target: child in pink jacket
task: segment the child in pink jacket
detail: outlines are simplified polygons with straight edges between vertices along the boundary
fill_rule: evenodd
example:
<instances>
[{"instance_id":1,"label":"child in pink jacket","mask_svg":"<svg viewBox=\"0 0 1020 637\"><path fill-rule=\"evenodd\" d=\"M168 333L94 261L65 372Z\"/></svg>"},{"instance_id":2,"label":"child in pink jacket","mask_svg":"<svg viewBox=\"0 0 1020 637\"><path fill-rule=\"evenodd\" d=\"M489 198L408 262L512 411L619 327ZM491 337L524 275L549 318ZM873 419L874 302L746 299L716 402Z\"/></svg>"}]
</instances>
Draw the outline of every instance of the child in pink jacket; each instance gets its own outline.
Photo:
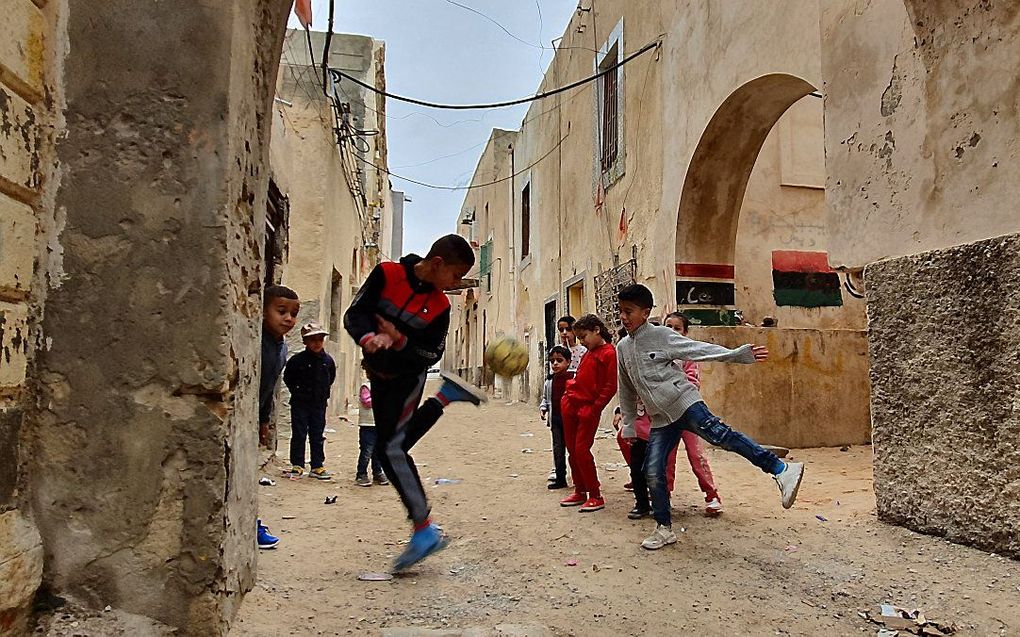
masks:
<instances>
[{"instance_id":1,"label":"child in pink jacket","mask_svg":"<svg viewBox=\"0 0 1020 637\"><path fill-rule=\"evenodd\" d=\"M705 495L706 507L706 514L712 516L722 514L722 505L714 481L713 475L699 437L691 431L684 431L681 435L691 468L697 479L700 487ZM701 385L700 368L697 362L674 360L674 365L684 372L690 382L700 389ZM689 323L686 317L677 311L666 316L665 325L684 336L688 335ZM666 467L675 471L675 460L676 450L675 448ZM672 472L670 472L668 481L671 492L673 483Z\"/></svg>"}]
</instances>

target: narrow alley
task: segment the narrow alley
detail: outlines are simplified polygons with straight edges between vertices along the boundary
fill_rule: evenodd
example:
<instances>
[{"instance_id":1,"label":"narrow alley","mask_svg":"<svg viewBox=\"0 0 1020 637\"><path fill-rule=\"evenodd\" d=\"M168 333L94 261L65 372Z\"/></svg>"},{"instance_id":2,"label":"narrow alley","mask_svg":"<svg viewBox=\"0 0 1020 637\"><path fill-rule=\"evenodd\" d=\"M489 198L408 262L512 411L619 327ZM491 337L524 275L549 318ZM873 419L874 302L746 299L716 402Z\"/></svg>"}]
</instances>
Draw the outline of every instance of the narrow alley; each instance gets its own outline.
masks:
<instances>
[{"instance_id":1,"label":"narrow alley","mask_svg":"<svg viewBox=\"0 0 1020 637\"><path fill-rule=\"evenodd\" d=\"M596 441L596 453L608 500L606 510L588 515L556 505L560 492L544 488L550 461L548 431L533 408L496 402L478 411L471 407L454 407L415 450L437 519L453 539L450 547L404 576L385 582L358 581L359 573L386 571L406 536L401 505L392 487L358 488L352 478L358 438L354 425L332 423L326 458L339 475L333 483L281 478L282 464L265 472L277 485L260 487L260 513L283 541L278 549L259 554L257 585L243 602L232 636L380 634L380 629L489 629L506 624L545 630L526 634L563 635L816 635L875 634L878 626L859 616L886 603L923 611L928 619L957 626L961 635L1016 635L1020 630L1020 563L878 522L871 485L871 447L794 450L793 456L808 466L797 508L783 511L773 481L742 460L719 450L710 452L726 509L717 520L703 517L696 482L681 460L673 504L682 533L678 544L658 552L645 551L638 545L653 523L625 518L634 499L621 488L627 479L614 439ZM382 631L383 635L461 634ZM460 484L434 485L439 478L462 480ZM331 495L338 495L337 505L322 504Z\"/></svg>"}]
</instances>

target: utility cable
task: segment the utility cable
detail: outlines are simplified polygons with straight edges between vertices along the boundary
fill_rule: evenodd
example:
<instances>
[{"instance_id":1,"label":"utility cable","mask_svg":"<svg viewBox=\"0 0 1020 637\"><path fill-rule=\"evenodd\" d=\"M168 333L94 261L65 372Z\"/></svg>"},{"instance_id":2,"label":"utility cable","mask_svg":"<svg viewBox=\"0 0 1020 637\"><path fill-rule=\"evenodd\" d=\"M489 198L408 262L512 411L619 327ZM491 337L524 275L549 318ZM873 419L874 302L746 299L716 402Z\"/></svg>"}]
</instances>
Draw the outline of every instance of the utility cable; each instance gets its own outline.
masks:
<instances>
[{"instance_id":1,"label":"utility cable","mask_svg":"<svg viewBox=\"0 0 1020 637\"><path fill-rule=\"evenodd\" d=\"M375 87L355 77L337 69L329 69L332 74L341 78L345 78L362 87L378 94L395 100L431 108L453 110L469 110L503 108L540 100L592 82L614 71L647 52L660 46L662 41L661 37L647 44L636 52L632 53L613 65L601 70L595 74L562 87L538 93L532 96L518 99L486 104L444 104L393 94Z\"/></svg>"},{"instance_id":2,"label":"utility cable","mask_svg":"<svg viewBox=\"0 0 1020 637\"><path fill-rule=\"evenodd\" d=\"M559 148L570 133L564 136L547 152L538 159L526 167L508 176L488 182L479 184L473 184L465 186L446 186L427 183L399 175L385 168L381 167L366 159L357 156L358 160L372 167L393 177L413 184L432 189L450 191L466 191L490 186L500 184L520 176L524 174L543 161Z\"/></svg>"},{"instance_id":3,"label":"utility cable","mask_svg":"<svg viewBox=\"0 0 1020 637\"><path fill-rule=\"evenodd\" d=\"M472 7L460 3L453 0L443 0L449 4L456 6L479 16L495 25L513 39L527 46L544 51L548 50L553 51L568 49L579 49L592 52L597 52L586 47L547 47L543 45L529 42L519 37L510 31L502 24L490 16ZM536 0L536 6L538 7L540 28L539 37L544 28L542 20L541 9Z\"/></svg>"}]
</instances>

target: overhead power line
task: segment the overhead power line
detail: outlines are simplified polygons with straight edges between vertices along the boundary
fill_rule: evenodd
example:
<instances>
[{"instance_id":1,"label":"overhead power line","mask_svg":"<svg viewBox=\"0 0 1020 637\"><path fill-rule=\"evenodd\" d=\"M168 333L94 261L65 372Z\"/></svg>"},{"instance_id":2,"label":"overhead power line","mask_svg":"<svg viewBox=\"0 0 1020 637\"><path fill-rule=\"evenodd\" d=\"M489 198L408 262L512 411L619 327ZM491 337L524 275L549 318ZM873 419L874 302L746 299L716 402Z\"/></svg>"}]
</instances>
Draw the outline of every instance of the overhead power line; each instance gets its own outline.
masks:
<instances>
[{"instance_id":1,"label":"overhead power line","mask_svg":"<svg viewBox=\"0 0 1020 637\"><path fill-rule=\"evenodd\" d=\"M604 69L593 75L558 88L538 93L533 96L501 102L484 104L444 104L393 94L378 88L342 71L335 69L329 69L336 76L347 79L368 90L395 100L431 108L453 110L468 110L502 108L531 102L550 97L597 80L621 67L645 53L660 46L662 41L661 37L647 44L636 52L632 53L613 65Z\"/></svg>"},{"instance_id":2,"label":"overhead power line","mask_svg":"<svg viewBox=\"0 0 1020 637\"><path fill-rule=\"evenodd\" d=\"M500 184L522 175L536 166L547 158L560 147L570 133L561 138L558 142L543 155L526 167L512 174L499 179L483 183L464 186L448 186L431 184L396 174L391 171L357 155L357 159L361 162L393 177L413 184L432 189L450 191L466 191Z\"/></svg>"}]
</instances>

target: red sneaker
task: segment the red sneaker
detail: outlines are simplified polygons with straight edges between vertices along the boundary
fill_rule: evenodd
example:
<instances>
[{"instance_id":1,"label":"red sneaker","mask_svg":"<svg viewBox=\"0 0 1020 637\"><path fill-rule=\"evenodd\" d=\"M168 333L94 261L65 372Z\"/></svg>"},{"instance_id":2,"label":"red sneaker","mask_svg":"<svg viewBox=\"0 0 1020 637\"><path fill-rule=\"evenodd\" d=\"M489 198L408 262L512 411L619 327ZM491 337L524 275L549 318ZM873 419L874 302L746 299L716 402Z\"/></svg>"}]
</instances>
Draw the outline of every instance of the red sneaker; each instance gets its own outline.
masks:
<instances>
[{"instance_id":1,"label":"red sneaker","mask_svg":"<svg viewBox=\"0 0 1020 637\"><path fill-rule=\"evenodd\" d=\"M600 510L605 507L605 502L603 497L591 497L580 507L579 512L592 512Z\"/></svg>"},{"instance_id":2,"label":"red sneaker","mask_svg":"<svg viewBox=\"0 0 1020 637\"><path fill-rule=\"evenodd\" d=\"M587 503L587 496L583 493L576 492L560 500L560 505L564 507L577 506Z\"/></svg>"}]
</instances>

